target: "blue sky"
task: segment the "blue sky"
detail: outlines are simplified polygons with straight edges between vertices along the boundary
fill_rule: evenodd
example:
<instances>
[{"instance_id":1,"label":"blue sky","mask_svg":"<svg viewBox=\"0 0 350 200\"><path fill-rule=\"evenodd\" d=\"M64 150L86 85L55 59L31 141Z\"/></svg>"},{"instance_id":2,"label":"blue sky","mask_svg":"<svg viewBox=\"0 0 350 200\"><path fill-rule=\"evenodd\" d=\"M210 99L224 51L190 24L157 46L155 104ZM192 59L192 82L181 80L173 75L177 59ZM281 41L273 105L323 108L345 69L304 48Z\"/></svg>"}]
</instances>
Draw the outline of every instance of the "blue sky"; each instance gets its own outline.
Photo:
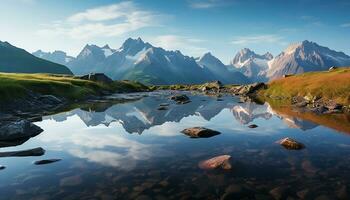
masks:
<instances>
[{"instance_id":1,"label":"blue sky","mask_svg":"<svg viewBox=\"0 0 350 200\"><path fill-rule=\"evenodd\" d=\"M181 50L184 54L196 57L208 51L226 63L230 61L240 48L248 47L258 53L262 54L268 51L276 55L291 43L307 40L311 40L335 50L344 52L350 56L350 0L292 0L271 0L267 1L257 0L136 0L129 1L101 0L3 0L0 3L0 40L9 42L30 52L40 49L47 51L62 50L75 57L86 44L109 45L113 48L119 48L125 39L129 37L140 37L154 45L171 50Z\"/></svg>"}]
</instances>

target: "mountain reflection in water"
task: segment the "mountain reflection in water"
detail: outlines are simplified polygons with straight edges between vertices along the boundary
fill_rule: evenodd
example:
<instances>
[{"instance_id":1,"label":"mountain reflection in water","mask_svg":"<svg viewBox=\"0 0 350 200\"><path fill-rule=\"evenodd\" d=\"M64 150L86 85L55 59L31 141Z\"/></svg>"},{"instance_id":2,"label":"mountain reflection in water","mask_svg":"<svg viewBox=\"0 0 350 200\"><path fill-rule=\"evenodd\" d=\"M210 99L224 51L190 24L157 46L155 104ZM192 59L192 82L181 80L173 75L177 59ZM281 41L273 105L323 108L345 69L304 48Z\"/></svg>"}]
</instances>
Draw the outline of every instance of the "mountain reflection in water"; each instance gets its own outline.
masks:
<instances>
[{"instance_id":1,"label":"mountain reflection in water","mask_svg":"<svg viewBox=\"0 0 350 200\"><path fill-rule=\"evenodd\" d=\"M208 97L197 95L191 96L191 103L180 105L176 105L168 98L170 94L166 92L163 93L155 93L149 97L145 97L135 102L120 104L106 104L98 106L92 105L83 108L77 109L64 113L57 114L52 116L44 117L44 119L52 119L58 122L62 122L71 116L77 116L83 121L86 126L91 127L101 125L109 126L113 122L120 122L127 133L137 133L142 134L142 132L154 126L161 125L167 122L179 122L184 118L190 116L199 116L208 121L215 117L224 109L229 109L233 115L232 120L237 120L240 124L245 125L250 123L259 118L269 120L272 116L276 116L291 128L298 128L304 130L313 129L319 125L309 120L303 119L303 113L294 114L290 108L286 107L281 110L276 111L267 103L260 105L253 102L248 102L237 104L237 100L230 98L223 98L223 101L216 101L216 97ZM169 104L168 110L157 110L156 108L163 103ZM350 124L350 117L343 117L344 121L339 123ZM309 112L305 114L312 115Z\"/></svg>"},{"instance_id":2,"label":"mountain reflection in water","mask_svg":"<svg viewBox=\"0 0 350 200\"><path fill-rule=\"evenodd\" d=\"M219 199L226 195L227 199L272 199L271 191L281 191L282 199L288 196L299 200L299 194L302 190L305 199L314 199L319 196L334 197L350 188L350 136L336 132L350 133L349 117L345 115L322 115L318 116L308 113L296 113L291 108L272 106L266 103L260 105L252 102L240 103L238 97L228 96L220 97L220 101L215 97L186 93L191 99L190 103L180 105L168 99L175 91L132 94L137 100L121 103L105 102L83 105L71 111L44 117L43 121L34 123L44 129L42 133L17 146L1 148L1 152L21 150L41 147L47 151L42 157L0 158L0 164L7 168L0 171L0 199L148 199L166 197L165 199L189 199L193 197L199 199ZM232 170L222 170L204 171L197 166L202 161L223 154L231 155ZM222 133L209 138L192 139L181 133L184 128L203 126ZM284 137L291 137L305 144L306 148L299 151L288 151L274 142ZM62 159L58 162L40 166L34 165L33 162L44 159ZM160 104L169 104L166 110L158 110ZM232 188L240 191L227 197ZM259 126L254 129L247 127L253 123Z\"/></svg>"}]
</instances>

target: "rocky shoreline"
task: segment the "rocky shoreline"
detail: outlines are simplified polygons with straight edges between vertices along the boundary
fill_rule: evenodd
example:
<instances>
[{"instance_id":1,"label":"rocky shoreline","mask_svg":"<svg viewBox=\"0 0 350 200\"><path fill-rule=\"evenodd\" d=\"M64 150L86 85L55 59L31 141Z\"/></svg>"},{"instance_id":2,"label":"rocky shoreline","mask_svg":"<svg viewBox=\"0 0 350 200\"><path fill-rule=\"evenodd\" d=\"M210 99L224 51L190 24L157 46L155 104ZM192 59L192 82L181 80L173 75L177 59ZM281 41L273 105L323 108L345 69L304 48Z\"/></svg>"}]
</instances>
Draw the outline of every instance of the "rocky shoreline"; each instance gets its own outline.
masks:
<instances>
[{"instance_id":1,"label":"rocky shoreline","mask_svg":"<svg viewBox=\"0 0 350 200\"><path fill-rule=\"evenodd\" d=\"M311 112L317 114L327 114L346 113L350 113L350 106L340 104L333 100L327 100L321 97L317 96L308 95L304 96L294 96L290 98L283 96L262 96L259 92L268 88L268 85L264 83L257 83L245 85L237 86L226 86L222 85L220 81L216 81L193 87L187 87L185 86L181 87L181 90L190 91L200 92L206 95L215 96L219 97L224 94L229 94L241 97L239 98L244 102L249 101L253 101L257 103L261 103L263 101L269 101L269 99L276 101L280 101L287 102L287 106L293 106L297 111L302 112Z\"/></svg>"}]
</instances>

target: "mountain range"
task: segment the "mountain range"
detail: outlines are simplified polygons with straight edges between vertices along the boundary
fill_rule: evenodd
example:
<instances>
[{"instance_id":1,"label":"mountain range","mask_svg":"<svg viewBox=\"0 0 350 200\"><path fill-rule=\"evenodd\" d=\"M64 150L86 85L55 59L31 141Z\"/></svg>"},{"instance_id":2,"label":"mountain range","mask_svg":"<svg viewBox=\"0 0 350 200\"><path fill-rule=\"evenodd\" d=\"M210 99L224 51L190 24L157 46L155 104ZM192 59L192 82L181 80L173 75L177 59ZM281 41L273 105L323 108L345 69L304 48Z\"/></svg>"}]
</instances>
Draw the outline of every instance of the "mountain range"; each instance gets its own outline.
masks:
<instances>
[{"instance_id":1,"label":"mountain range","mask_svg":"<svg viewBox=\"0 0 350 200\"><path fill-rule=\"evenodd\" d=\"M180 51L169 51L159 47L155 47L139 38L135 39L128 38L119 49L113 49L106 45L102 47L94 45L86 45L77 57L68 56L64 51L44 52L39 50L31 54L6 42L0 42L0 72L33 73L44 73L67 74L84 75L90 73L104 73L114 79L126 79L140 81L145 83L158 84L190 84L201 83L215 80L219 80L226 84L243 84L251 82L263 82L279 78L287 74L295 74L312 71L322 71L327 69L332 66L350 66L350 57L344 53L335 51L307 40L289 46L281 53L275 57L270 53L260 55L247 48L240 50L234 57L229 65L224 64L209 52L198 58L183 55Z\"/></svg>"},{"instance_id":2,"label":"mountain range","mask_svg":"<svg viewBox=\"0 0 350 200\"><path fill-rule=\"evenodd\" d=\"M237 84L248 83L249 79L241 73L237 71L229 71L227 67L218 59L209 53L206 54L197 60L195 58L184 55L179 51L168 51L162 48L152 46L150 43L144 42L141 38L135 39L128 38L119 49L112 49L107 45L100 47L93 45L86 45L76 58L69 57L64 53L46 53L39 51L32 54L41 58L53 61L57 61L67 66L77 75L82 75L94 72L100 72L104 73L113 79L124 79L140 81L145 83L160 84L193 84L206 82L216 80L220 80L224 83L229 84Z\"/></svg>"},{"instance_id":3,"label":"mountain range","mask_svg":"<svg viewBox=\"0 0 350 200\"><path fill-rule=\"evenodd\" d=\"M230 84L234 83L239 84L253 82L264 82L281 77L286 74L295 74L312 71L319 71L326 70L332 66L345 66L350 65L350 56L319 45L313 42L305 40L305 41L291 45L274 58L270 52L260 55L247 48L240 50L233 58L230 64L226 65L209 52L200 57L195 58L184 55L179 51L168 51L162 48L152 46L150 43L144 42L141 38L135 39L128 38L119 49L113 49L106 45L102 47L94 45L86 45L76 58L69 56L64 52L60 51L56 51L52 53L47 53L40 50L32 54L38 57L67 66L77 75L81 75L96 72L102 72L114 79L125 79L141 81L145 83L160 84L171 84L186 83L188 84L201 83L214 80L219 80L226 84Z\"/></svg>"},{"instance_id":4,"label":"mountain range","mask_svg":"<svg viewBox=\"0 0 350 200\"><path fill-rule=\"evenodd\" d=\"M0 72L7 72L9 73L13 72L20 73L42 73L65 74L73 74L66 66L62 65L43 59L36 57L24 50L16 47L7 42L0 42Z\"/></svg>"}]
</instances>

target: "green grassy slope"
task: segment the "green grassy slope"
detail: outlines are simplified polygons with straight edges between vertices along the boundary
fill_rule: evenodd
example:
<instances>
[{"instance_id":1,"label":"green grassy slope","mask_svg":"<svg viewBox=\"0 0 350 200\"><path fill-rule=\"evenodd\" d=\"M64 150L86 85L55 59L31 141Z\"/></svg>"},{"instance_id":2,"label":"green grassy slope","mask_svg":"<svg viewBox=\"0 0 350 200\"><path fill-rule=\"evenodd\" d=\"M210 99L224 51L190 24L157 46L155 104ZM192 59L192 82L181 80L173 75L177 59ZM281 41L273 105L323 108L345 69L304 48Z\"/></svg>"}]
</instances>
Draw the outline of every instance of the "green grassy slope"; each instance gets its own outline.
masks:
<instances>
[{"instance_id":1,"label":"green grassy slope","mask_svg":"<svg viewBox=\"0 0 350 200\"><path fill-rule=\"evenodd\" d=\"M64 97L70 100L82 99L89 95L99 95L103 91L118 92L139 91L143 91L149 88L137 82L127 81L116 81L111 84L106 85L98 82L83 80L70 76L47 74L29 74L7 73L0 73L0 101L6 101L10 100L14 98L18 98L22 97L26 95L28 90L41 94L51 94L60 97Z\"/></svg>"}]
</instances>

